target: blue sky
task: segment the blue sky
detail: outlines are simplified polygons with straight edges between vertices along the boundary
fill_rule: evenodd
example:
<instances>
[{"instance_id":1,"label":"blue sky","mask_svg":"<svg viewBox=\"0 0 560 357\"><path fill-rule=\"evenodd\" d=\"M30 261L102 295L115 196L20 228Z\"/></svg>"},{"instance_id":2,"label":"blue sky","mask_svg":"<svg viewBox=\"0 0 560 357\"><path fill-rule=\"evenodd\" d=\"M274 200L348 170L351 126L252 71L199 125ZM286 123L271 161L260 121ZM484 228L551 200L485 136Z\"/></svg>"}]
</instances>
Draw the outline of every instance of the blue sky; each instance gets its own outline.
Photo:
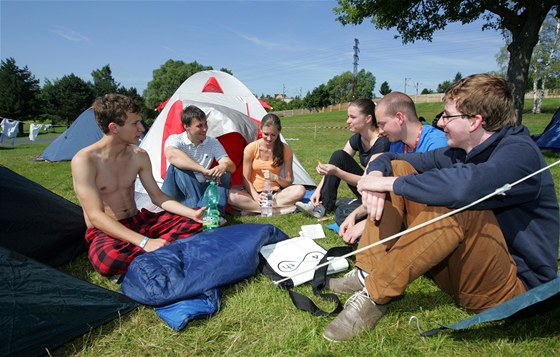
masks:
<instances>
[{"instance_id":1,"label":"blue sky","mask_svg":"<svg viewBox=\"0 0 560 357\"><path fill-rule=\"evenodd\" d=\"M416 94L416 87L435 89L440 82L453 79L457 71L464 75L497 70L495 55L505 42L497 31L482 31L480 22L467 25L451 24L443 31L437 32L432 42L420 41L404 46L399 39L394 39L397 30L376 30L370 22L357 26L343 26L335 20L333 9L337 4L335 0L157 1L77 1L54 1L0 0L0 58L13 57L20 68L26 66L43 85L45 79L54 80L71 73L89 81L92 71L109 63L116 81L127 87L135 87L142 93L152 77L152 73L169 59L200 63L218 69L226 67L256 95L286 92L288 96L302 95L344 71L353 71L353 53L354 37L360 41L358 68L372 72L376 78L375 94L379 96L379 86L386 80L393 90L405 91L409 94Z\"/></svg>"}]
</instances>

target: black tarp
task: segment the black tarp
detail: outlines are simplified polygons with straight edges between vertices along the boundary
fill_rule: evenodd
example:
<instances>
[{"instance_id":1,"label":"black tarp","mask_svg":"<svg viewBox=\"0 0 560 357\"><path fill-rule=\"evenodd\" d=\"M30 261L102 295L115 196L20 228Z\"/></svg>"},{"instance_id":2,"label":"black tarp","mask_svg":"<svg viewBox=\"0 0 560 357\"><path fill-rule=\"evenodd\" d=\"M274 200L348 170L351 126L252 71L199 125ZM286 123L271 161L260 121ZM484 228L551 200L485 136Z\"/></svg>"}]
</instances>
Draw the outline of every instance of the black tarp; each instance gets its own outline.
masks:
<instances>
[{"instance_id":1,"label":"black tarp","mask_svg":"<svg viewBox=\"0 0 560 357\"><path fill-rule=\"evenodd\" d=\"M16 253L0 247L0 356L33 356L42 355L100 325L110 321L134 309L138 305L123 294L108 290L76 278Z\"/></svg>"},{"instance_id":2,"label":"black tarp","mask_svg":"<svg viewBox=\"0 0 560 357\"><path fill-rule=\"evenodd\" d=\"M81 208L32 181L0 165L0 356L29 356L44 355L72 339L120 316L134 309L138 305L122 294L102 288L51 268L69 262L84 251L84 236L86 228Z\"/></svg>"},{"instance_id":3,"label":"black tarp","mask_svg":"<svg viewBox=\"0 0 560 357\"><path fill-rule=\"evenodd\" d=\"M86 228L82 211L80 207L34 182L10 170L4 166L0 166L0 246L19 253L51 266L57 266L67 263L84 251L84 237Z\"/></svg>"}]
</instances>

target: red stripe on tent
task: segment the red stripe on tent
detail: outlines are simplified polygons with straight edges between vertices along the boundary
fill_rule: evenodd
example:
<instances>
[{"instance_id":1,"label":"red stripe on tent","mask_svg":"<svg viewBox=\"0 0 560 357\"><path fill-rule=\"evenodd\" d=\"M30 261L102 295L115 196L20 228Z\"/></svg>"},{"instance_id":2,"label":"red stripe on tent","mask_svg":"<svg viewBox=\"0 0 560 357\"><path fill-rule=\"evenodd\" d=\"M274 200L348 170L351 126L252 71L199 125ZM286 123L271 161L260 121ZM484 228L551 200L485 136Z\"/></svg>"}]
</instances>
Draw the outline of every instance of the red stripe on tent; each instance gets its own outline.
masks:
<instances>
[{"instance_id":1,"label":"red stripe on tent","mask_svg":"<svg viewBox=\"0 0 560 357\"><path fill-rule=\"evenodd\" d=\"M183 111L182 100L177 100L172 106L169 111L165 122L163 131L162 135L161 148L161 162L160 171L162 179L164 179L166 175L167 167L167 161L164 152L164 146L167 139L169 135L182 133L184 130L182 126L181 117Z\"/></svg>"},{"instance_id":2,"label":"red stripe on tent","mask_svg":"<svg viewBox=\"0 0 560 357\"><path fill-rule=\"evenodd\" d=\"M266 102L260 99L258 99L258 100L262 106L266 109L273 109L273 107L272 107Z\"/></svg>"},{"instance_id":3,"label":"red stripe on tent","mask_svg":"<svg viewBox=\"0 0 560 357\"><path fill-rule=\"evenodd\" d=\"M224 93L220 85L216 79L216 78L212 76L212 77L209 78L205 84L202 89L202 92L207 92Z\"/></svg>"},{"instance_id":4,"label":"red stripe on tent","mask_svg":"<svg viewBox=\"0 0 560 357\"><path fill-rule=\"evenodd\" d=\"M159 111L163 110L165 106L171 98L171 97L169 98L156 107L154 110Z\"/></svg>"}]
</instances>

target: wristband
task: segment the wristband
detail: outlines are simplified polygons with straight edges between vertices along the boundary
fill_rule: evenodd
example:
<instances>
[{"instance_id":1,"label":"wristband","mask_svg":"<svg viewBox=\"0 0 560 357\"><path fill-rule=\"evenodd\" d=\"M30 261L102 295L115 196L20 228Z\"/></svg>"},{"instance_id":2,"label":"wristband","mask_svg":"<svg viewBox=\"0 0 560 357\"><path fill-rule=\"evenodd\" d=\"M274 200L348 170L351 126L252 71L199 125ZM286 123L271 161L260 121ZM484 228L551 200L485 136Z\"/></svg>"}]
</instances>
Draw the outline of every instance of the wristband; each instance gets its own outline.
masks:
<instances>
[{"instance_id":1,"label":"wristband","mask_svg":"<svg viewBox=\"0 0 560 357\"><path fill-rule=\"evenodd\" d=\"M144 249L146 245L150 238L149 238L145 236L139 245L140 248Z\"/></svg>"}]
</instances>

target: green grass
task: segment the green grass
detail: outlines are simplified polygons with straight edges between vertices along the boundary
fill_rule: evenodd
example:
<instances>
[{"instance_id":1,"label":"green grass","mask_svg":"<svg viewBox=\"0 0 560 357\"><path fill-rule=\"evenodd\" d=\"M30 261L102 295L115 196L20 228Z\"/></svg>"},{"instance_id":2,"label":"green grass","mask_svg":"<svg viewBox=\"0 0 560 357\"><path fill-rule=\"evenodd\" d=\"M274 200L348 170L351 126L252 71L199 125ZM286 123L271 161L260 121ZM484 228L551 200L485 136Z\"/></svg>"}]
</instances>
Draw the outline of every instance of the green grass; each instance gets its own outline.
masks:
<instances>
[{"instance_id":1,"label":"green grass","mask_svg":"<svg viewBox=\"0 0 560 357\"><path fill-rule=\"evenodd\" d=\"M142 306L136 311L92 331L55 350L52 355L102 356L175 356L216 355L259 356L271 355L334 356L410 355L498 355L503 356L534 355L549 356L559 354L560 308L556 309L543 316L533 316L527 319L487 324L464 332L444 332L426 339L420 338L415 326L407 325L411 315L418 316L424 329L436 328L440 323L452 323L470 316L458 307L428 279L421 278L410 285L404 297L391 303L390 312L373 332L365 333L349 343L329 343L321 337L323 330L333 318L313 316L295 309L285 291L270 284L270 280L261 274L225 289L221 309L213 318L191 322L182 332L174 332L156 314L152 308ZM324 128L330 126L344 126L346 118L344 111L283 118L283 133L303 165L318 183L319 177L314 169L317 160L327 161L333 150L342 148L350 134L347 130ZM12 147L0 145L0 164L40 184L71 201L78 203L73 191L69 162L49 163L31 161L49 144L30 144ZM317 222L299 213L291 215L266 219L258 217L230 217L230 223L272 223L291 236L297 236L301 225ZM112 290L118 290L119 286L93 271L86 256L82 256L60 269L77 277ZM560 101L547 101L546 112L539 115L525 114L524 123L535 133L542 132ZM418 104L418 114L430 118L441 110L441 104ZM325 230L327 238L318 242L326 248L343 244L333 231ZM560 154L544 153L549 164L560 159ZM560 180L560 169L555 167L552 171L558 188ZM352 197L349 188L341 185L340 196ZM296 290L312 295L310 285L306 284Z\"/></svg>"}]
</instances>

